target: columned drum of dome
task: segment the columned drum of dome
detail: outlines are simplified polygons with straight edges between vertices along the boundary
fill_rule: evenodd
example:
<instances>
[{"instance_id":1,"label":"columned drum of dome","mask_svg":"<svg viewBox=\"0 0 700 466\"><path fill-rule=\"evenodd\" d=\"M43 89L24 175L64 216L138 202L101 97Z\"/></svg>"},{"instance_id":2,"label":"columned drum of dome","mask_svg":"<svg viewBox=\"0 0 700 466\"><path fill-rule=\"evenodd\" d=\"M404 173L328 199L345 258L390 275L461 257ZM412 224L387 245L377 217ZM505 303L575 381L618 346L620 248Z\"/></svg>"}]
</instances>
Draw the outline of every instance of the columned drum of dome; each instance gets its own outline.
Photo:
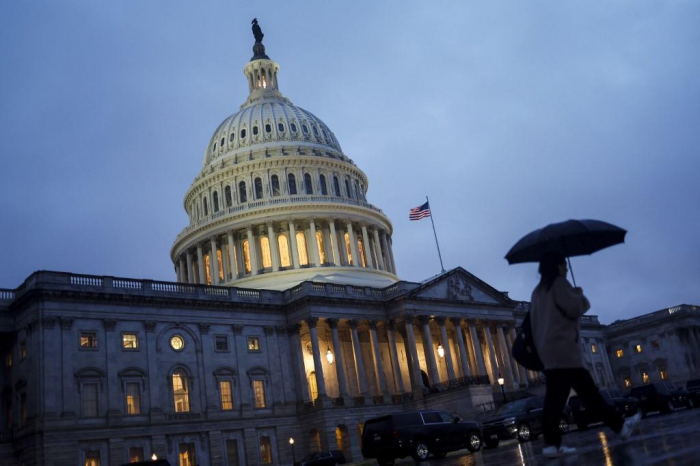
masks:
<instances>
[{"instance_id":1,"label":"columned drum of dome","mask_svg":"<svg viewBox=\"0 0 700 466\"><path fill-rule=\"evenodd\" d=\"M388 286L398 281L391 246L392 224L382 211L367 201L368 178L342 150L333 132L314 114L295 105L280 93L278 85L279 65L267 57L261 42L256 42L254 58L243 69L249 88L249 96L237 112L225 119L215 131L205 151L202 168L185 195L184 204L190 223L177 237L170 252L179 282L271 289L287 289L303 281L316 281L378 287Z\"/></svg>"}]
</instances>

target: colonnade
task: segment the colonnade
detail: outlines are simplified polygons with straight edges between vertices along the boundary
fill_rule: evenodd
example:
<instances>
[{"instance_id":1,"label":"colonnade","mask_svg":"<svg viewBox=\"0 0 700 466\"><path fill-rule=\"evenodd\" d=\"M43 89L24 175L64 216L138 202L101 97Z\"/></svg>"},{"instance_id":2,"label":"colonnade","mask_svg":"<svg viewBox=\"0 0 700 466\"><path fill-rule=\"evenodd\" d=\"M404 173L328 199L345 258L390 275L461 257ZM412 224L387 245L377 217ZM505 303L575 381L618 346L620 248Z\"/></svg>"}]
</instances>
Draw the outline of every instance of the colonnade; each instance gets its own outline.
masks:
<instances>
[{"instance_id":1,"label":"colonnade","mask_svg":"<svg viewBox=\"0 0 700 466\"><path fill-rule=\"evenodd\" d=\"M233 229L206 239L181 252L175 262L178 281L183 283L220 285L245 277L291 269L331 266L365 267L396 274L390 234L384 228L343 218L314 218L301 220L290 218L280 221L270 221L263 224L249 225L242 229Z\"/></svg>"},{"instance_id":2,"label":"colonnade","mask_svg":"<svg viewBox=\"0 0 700 466\"><path fill-rule=\"evenodd\" d=\"M507 390L528 386L537 375L521 367L512 358L510 351L515 334L514 322L481 320L466 318L422 315L414 317L410 316L385 321L327 318L310 317L292 327L292 345L296 345L296 367L301 399L312 399L306 379L313 375L318 398L331 397L381 397L409 392L422 392L424 388L433 389L439 384L470 376L487 376L492 384L496 385L498 378L503 377ZM303 331L308 330L313 362L304 362L304 346L299 334ZM334 364L324 363L325 348L332 348ZM339 330L343 332L350 344L344 349L340 342ZM328 334L326 341L319 341L319 332ZM352 367L344 367L347 360ZM365 341L364 352L361 340ZM425 381L426 374L428 379L427 388Z\"/></svg>"}]
</instances>

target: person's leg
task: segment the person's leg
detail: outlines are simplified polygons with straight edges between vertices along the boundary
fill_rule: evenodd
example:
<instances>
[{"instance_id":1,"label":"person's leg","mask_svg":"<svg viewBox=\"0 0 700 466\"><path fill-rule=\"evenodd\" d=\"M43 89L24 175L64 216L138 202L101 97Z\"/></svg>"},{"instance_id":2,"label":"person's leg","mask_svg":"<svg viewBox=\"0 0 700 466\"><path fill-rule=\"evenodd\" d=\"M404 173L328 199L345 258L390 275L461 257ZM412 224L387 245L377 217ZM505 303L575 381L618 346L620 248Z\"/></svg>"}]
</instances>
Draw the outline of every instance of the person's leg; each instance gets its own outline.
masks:
<instances>
[{"instance_id":1,"label":"person's leg","mask_svg":"<svg viewBox=\"0 0 700 466\"><path fill-rule=\"evenodd\" d=\"M622 428L624 421L623 417L619 414L606 403L590 374L585 368L579 368L577 369L572 369L570 375L570 381L572 387L580 397L587 409L597 415L596 417L603 420L606 425L611 428L614 432L619 433Z\"/></svg>"},{"instance_id":2,"label":"person's leg","mask_svg":"<svg viewBox=\"0 0 700 466\"><path fill-rule=\"evenodd\" d=\"M543 414L543 424L544 444L559 447L561 446L561 433L559 429L559 421L563 410L571 387L570 382L569 369L553 369L544 371L546 378L546 391Z\"/></svg>"}]
</instances>

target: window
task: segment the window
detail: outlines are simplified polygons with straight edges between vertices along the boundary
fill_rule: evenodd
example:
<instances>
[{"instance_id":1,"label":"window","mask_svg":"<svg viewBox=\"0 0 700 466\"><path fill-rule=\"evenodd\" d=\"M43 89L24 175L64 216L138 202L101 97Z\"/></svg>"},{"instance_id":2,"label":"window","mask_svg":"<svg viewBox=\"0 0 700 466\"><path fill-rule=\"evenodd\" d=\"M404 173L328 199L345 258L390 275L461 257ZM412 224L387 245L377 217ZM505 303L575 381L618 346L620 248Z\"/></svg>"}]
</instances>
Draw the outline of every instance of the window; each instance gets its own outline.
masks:
<instances>
[{"instance_id":1,"label":"window","mask_svg":"<svg viewBox=\"0 0 700 466\"><path fill-rule=\"evenodd\" d=\"M253 135L258 135L259 131L259 129L257 125L254 125L252 131Z\"/></svg>"},{"instance_id":2,"label":"window","mask_svg":"<svg viewBox=\"0 0 700 466\"><path fill-rule=\"evenodd\" d=\"M215 153L216 151L217 145L215 142L212 148L212 153Z\"/></svg>"},{"instance_id":3,"label":"window","mask_svg":"<svg viewBox=\"0 0 700 466\"><path fill-rule=\"evenodd\" d=\"M668 375L666 370L665 369L661 369L659 373L660 375L660 379L662 380L666 380L668 379Z\"/></svg>"},{"instance_id":4,"label":"window","mask_svg":"<svg viewBox=\"0 0 700 466\"><path fill-rule=\"evenodd\" d=\"M100 453L99 451L86 451L85 454L85 466L101 466Z\"/></svg>"},{"instance_id":5,"label":"window","mask_svg":"<svg viewBox=\"0 0 700 466\"><path fill-rule=\"evenodd\" d=\"M219 199L218 192L215 191L213 194L213 206L214 212L218 212L219 210Z\"/></svg>"},{"instance_id":6,"label":"window","mask_svg":"<svg viewBox=\"0 0 700 466\"><path fill-rule=\"evenodd\" d=\"M171 337L170 342L171 347L176 351L179 351L183 349L185 345L185 342L183 338L179 335L175 335Z\"/></svg>"},{"instance_id":7,"label":"window","mask_svg":"<svg viewBox=\"0 0 700 466\"><path fill-rule=\"evenodd\" d=\"M231 133L229 137L229 142L233 142L235 139L235 129L234 132Z\"/></svg>"},{"instance_id":8,"label":"window","mask_svg":"<svg viewBox=\"0 0 700 466\"><path fill-rule=\"evenodd\" d=\"M178 459L179 463L178 466L196 466L196 460L195 447L194 443L180 443L178 449Z\"/></svg>"},{"instance_id":9,"label":"window","mask_svg":"<svg viewBox=\"0 0 700 466\"><path fill-rule=\"evenodd\" d=\"M220 146L222 150L223 150L225 143L225 137L222 137L220 141Z\"/></svg>"},{"instance_id":10,"label":"window","mask_svg":"<svg viewBox=\"0 0 700 466\"><path fill-rule=\"evenodd\" d=\"M305 192L308 196L313 194L313 190L312 181L310 174L306 173L305 175L304 173L304 182Z\"/></svg>"},{"instance_id":11,"label":"window","mask_svg":"<svg viewBox=\"0 0 700 466\"><path fill-rule=\"evenodd\" d=\"M172 381L174 400L175 412L190 412L189 389L189 378L183 369L178 369L172 373Z\"/></svg>"},{"instance_id":12,"label":"window","mask_svg":"<svg viewBox=\"0 0 700 466\"><path fill-rule=\"evenodd\" d=\"M232 388L232 384L230 380L223 380L219 382L220 395L221 399L221 410L233 410Z\"/></svg>"},{"instance_id":13,"label":"window","mask_svg":"<svg viewBox=\"0 0 700 466\"><path fill-rule=\"evenodd\" d=\"M319 178L320 178L320 182L321 192L322 195L328 195L328 191L326 182L326 178L322 173Z\"/></svg>"},{"instance_id":14,"label":"window","mask_svg":"<svg viewBox=\"0 0 700 466\"><path fill-rule=\"evenodd\" d=\"M358 253L362 267L366 267L365 253L363 241L358 237Z\"/></svg>"},{"instance_id":15,"label":"window","mask_svg":"<svg viewBox=\"0 0 700 466\"><path fill-rule=\"evenodd\" d=\"M348 179L345 179L344 181L347 197L352 198L353 196Z\"/></svg>"},{"instance_id":16,"label":"window","mask_svg":"<svg viewBox=\"0 0 700 466\"><path fill-rule=\"evenodd\" d=\"M284 127L283 123L279 122L281 123L278 123L277 128L278 126L278 131L280 132L284 132Z\"/></svg>"},{"instance_id":17,"label":"window","mask_svg":"<svg viewBox=\"0 0 700 466\"><path fill-rule=\"evenodd\" d=\"M271 133L272 129L271 125L269 124L265 124L265 129L266 133Z\"/></svg>"},{"instance_id":18,"label":"window","mask_svg":"<svg viewBox=\"0 0 700 466\"><path fill-rule=\"evenodd\" d=\"M660 344L659 340L653 340L651 343L653 349L657 350L660 349Z\"/></svg>"},{"instance_id":19,"label":"window","mask_svg":"<svg viewBox=\"0 0 700 466\"><path fill-rule=\"evenodd\" d=\"M240 466L239 456L238 449L238 443L237 439L227 439L226 442L226 455L227 461L226 466Z\"/></svg>"},{"instance_id":20,"label":"window","mask_svg":"<svg viewBox=\"0 0 700 466\"><path fill-rule=\"evenodd\" d=\"M133 350L138 349L138 335L135 333L122 333L122 350Z\"/></svg>"},{"instance_id":21,"label":"window","mask_svg":"<svg viewBox=\"0 0 700 466\"><path fill-rule=\"evenodd\" d=\"M299 264L302 266L306 266L309 264L306 243L306 238L304 232L296 232L296 239L299 257Z\"/></svg>"},{"instance_id":22,"label":"window","mask_svg":"<svg viewBox=\"0 0 700 466\"><path fill-rule=\"evenodd\" d=\"M339 181L337 177L338 176L333 176L333 182L334 194L336 197L340 197L340 188Z\"/></svg>"},{"instance_id":23,"label":"window","mask_svg":"<svg viewBox=\"0 0 700 466\"><path fill-rule=\"evenodd\" d=\"M28 393L24 392L20 394L20 426L24 428L27 424L27 394Z\"/></svg>"},{"instance_id":24,"label":"window","mask_svg":"<svg viewBox=\"0 0 700 466\"><path fill-rule=\"evenodd\" d=\"M204 216L207 216L208 214L208 205L207 198L204 198L203 201L203 208Z\"/></svg>"},{"instance_id":25,"label":"window","mask_svg":"<svg viewBox=\"0 0 700 466\"><path fill-rule=\"evenodd\" d=\"M256 177L254 181L254 185L255 197L257 199L261 199L263 196L263 189L262 182L261 178L257 177Z\"/></svg>"},{"instance_id":26,"label":"window","mask_svg":"<svg viewBox=\"0 0 700 466\"><path fill-rule=\"evenodd\" d=\"M642 353L642 346L639 344L638 343L635 347L635 352L638 354Z\"/></svg>"},{"instance_id":27,"label":"window","mask_svg":"<svg viewBox=\"0 0 700 466\"><path fill-rule=\"evenodd\" d=\"M362 196L359 189L356 180L355 182L354 180L353 185L355 196L356 199L361 200L362 198Z\"/></svg>"},{"instance_id":28,"label":"window","mask_svg":"<svg viewBox=\"0 0 700 466\"><path fill-rule=\"evenodd\" d=\"M246 129L244 128L240 130L240 138L243 139L246 137Z\"/></svg>"},{"instance_id":29,"label":"window","mask_svg":"<svg viewBox=\"0 0 700 466\"><path fill-rule=\"evenodd\" d=\"M129 462L131 463L145 460L144 449L143 447L131 447L130 446L128 455L129 457Z\"/></svg>"},{"instance_id":30,"label":"window","mask_svg":"<svg viewBox=\"0 0 700 466\"><path fill-rule=\"evenodd\" d=\"M90 332L80 331L80 345L81 349L97 349L97 341L96 332ZM26 349L24 351L26 354ZM21 343L24 345L24 342Z\"/></svg>"},{"instance_id":31,"label":"window","mask_svg":"<svg viewBox=\"0 0 700 466\"><path fill-rule=\"evenodd\" d=\"M591 344L591 352L594 354L598 353L597 352L597 348L596 344Z\"/></svg>"},{"instance_id":32,"label":"window","mask_svg":"<svg viewBox=\"0 0 700 466\"><path fill-rule=\"evenodd\" d=\"M625 376L624 379L624 384L626 388L630 388L632 385L631 379L629 376Z\"/></svg>"},{"instance_id":33,"label":"window","mask_svg":"<svg viewBox=\"0 0 700 466\"><path fill-rule=\"evenodd\" d=\"M247 273L251 273L252 269L250 258L250 248L248 240L244 240L243 242L242 249L243 247L244 264L245 272Z\"/></svg>"},{"instance_id":34,"label":"window","mask_svg":"<svg viewBox=\"0 0 700 466\"><path fill-rule=\"evenodd\" d=\"M261 461L263 465L273 464L272 452L271 441L270 437L266 436L260 436L260 449Z\"/></svg>"},{"instance_id":35,"label":"window","mask_svg":"<svg viewBox=\"0 0 700 466\"><path fill-rule=\"evenodd\" d=\"M308 376L308 383L309 393L312 401L316 400L318 396L318 391L316 377L316 373L315 371L311 371Z\"/></svg>"},{"instance_id":36,"label":"window","mask_svg":"<svg viewBox=\"0 0 700 466\"><path fill-rule=\"evenodd\" d=\"M248 351L260 351L260 341L259 337L248 337L247 342L248 340Z\"/></svg>"},{"instance_id":37,"label":"window","mask_svg":"<svg viewBox=\"0 0 700 466\"><path fill-rule=\"evenodd\" d=\"M297 190L295 178L294 174L289 173L291 174L288 174L288 190L290 195L295 195L297 194Z\"/></svg>"},{"instance_id":38,"label":"window","mask_svg":"<svg viewBox=\"0 0 700 466\"><path fill-rule=\"evenodd\" d=\"M205 253L204 258L205 265L206 283L207 285L211 285L212 283L211 271L210 266L211 268L210 255Z\"/></svg>"},{"instance_id":39,"label":"window","mask_svg":"<svg viewBox=\"0 0 700 466\"><path fill-rule=\"evenodd\" d=\"M348 259L348 263L349 265L353 265L353 260L351 247L350 243L349 234L345 233L344 237L345 241L345 245Z\"/></svg>"},{"instance_id":40,"label":"window","mask_svg":"<svg viewBox=\"0 0 700 466\"><path fill-rule=\"evenodd\" d=\"M323 234L321 231L317 231L316 234L316 239L319 255L319 259L321 264L325 264L326 263L326 259Z\"/></svg>"},{"instance_id":41,"label":"window","mask_svg":"<svg viewBox=\"0 0 700 466\"><path fill-rule=\"evenodd\" d=\"M298 131L297 128L296 124L292 122L291 124L290 122L290 125L291 131L296 133Z\"/></svg>"},{"instance_id":42,"label":"window","mask_svg":"<svg viewBox=\"0 0 700 466\"><path fill-rule=\"evenodd\" d=\"M255 400L255 408L265 408L266 406L265 393L264 380L254 380L253 383L254 392Z\"/></svg>"},{"instance_id":43,"label":"window","mask_svg":"<svg viewBox=\"0 0 700 466\"><path fill-rule=\"evenodd\" d=\"M319 133L317 128L314 124L314 126L312 126L313 133L317 138L319 135Z\"/></svg>"},{"instance_id":44,"label":"window","mask_svg":"<svg viewBox=\"0 0 700 466\"><path fill-rule=\"evenodd\" d=\"M227 351L229 350L228 345L228 337L225 335L216 335L215 338L215 347L216 351Z\"/></svg>"},{"instance_id":45,"label":"window","mask_svg":"<svg viewBox=\"0 0 700 466\"><path fill-rule=\"evenodd\" d=\"M270 243L268 237L261 237L260 240L261 252L262 262L263 268L268 269L272 267L271 255L270 248Z\"/></svg>"},{"instance_id":46,"label":"window","mask_svg":"<svg viewBox=\"0 0 700 466\"><path fill-rule=\"evenodd\" d=\"M309 133L308 126L306 124L302 124L302 131L304 134L308 134Z\"/></svg>"},{"instance_id":47,"label":"window","mask_svg":"<svg viewBox=\"0 0 700 466\"><path fill-rule=\"evenodd\" d=\"M82 409L82 417L98 417L98 383L85 383L81 385Z\"/></svg>"},{"instance_id":48,"label":"window","mask_svg":"<svg viewBox=\"0 0 700 466\"><path fill-rule=\"evenodd\" d=\"M231 207L232 203L232 197L231 188L230 186L226 186L224 190L226 207Z\"/></svg>"},{"instance_id":49,"label":"window","mask_svg":"<svg viewBox=\"0 0 700 466\"><path fill-rule=\"evenodd\" d=\"M291 264L290 261L289 244L287 239L287 235L281 233L278 237L278 242L280 257L280 263L281 267L290 267Z\"/></svg>"},{"instance_id":50,"label":"window","mask_svg":"<svg viewBox=\"0 0 700 466\"><path fill-rule=\"evenodd\" d=\"M624 351L621 349L620 349L616 351L616 354L617 358L622 358L624 355Z\"/></svg>"},{"instance_id":51,"label":"window","mask_svg":"<svg viewBox=\"0 0 700 466\"><path fill-rule=\"evenodd\" d=\"M642 375L642 382L644 383L648 383L650 380L649 376L647 372L643 372Z\"/></svg>"},{"instance_id":52,"label":"window","mask_svg":"<svg viewBox=\"0 0 700 466\"><path fill-rule=\"evenodd\" d=\"M7 353L5 359L5 364L8 368L12 366L12 355L11 353Z\"/></svg>"},{"instance_id":53,"label":"window","mask_svg":"<svg viewBox=\"0 0 700 466\"><path fill-rule=\"evenodd\" d=\"M242 203L247 202L247 194L246 185L244 181L240 181L242 182L239 182L239 202Z\"/></svg>"},{"instance_id":54,"label":"window","mask_svg":"<svg viewBox=\"0 0 700 466\"><path fill-rule=\"evenodd\" d=\"M280 194L280 188L279 177L276 175L272 175L271 178L272 193L273 197L279 196Z\"/></svg>"},{"instance_id":55,"label":"window","mask_svg":"<svg viewBox=\"0 0 700 466\"><path fill-rule=\"evenodd\" d=\"M222 258L222 253L220 249L216 249L216 253L218 265L219 280L222 281L224 280L224 272Z\"/></svg>"},{"instance_id":56,"label":"window","mask_svg":"<svg viewBox=\"0 0 700 466\"><path fill-rule=\"evenodd\" d=\"M26 340L22 340L20 344L20 360L22 360L26 359L27 355L27 347ZM96 340L95 342L95 348L96 346Z\"/></svg>"},{"instance_id":57,"label":"window","mask_svg":"<svg viewBox=\"0 0 700 466\"><path fill-rule=\"evenodd\" d=\"M141 406L140 387L139 383L126 383L126 397L127 415L137 415L141 413Z\"/></svg>"}]
</instances>

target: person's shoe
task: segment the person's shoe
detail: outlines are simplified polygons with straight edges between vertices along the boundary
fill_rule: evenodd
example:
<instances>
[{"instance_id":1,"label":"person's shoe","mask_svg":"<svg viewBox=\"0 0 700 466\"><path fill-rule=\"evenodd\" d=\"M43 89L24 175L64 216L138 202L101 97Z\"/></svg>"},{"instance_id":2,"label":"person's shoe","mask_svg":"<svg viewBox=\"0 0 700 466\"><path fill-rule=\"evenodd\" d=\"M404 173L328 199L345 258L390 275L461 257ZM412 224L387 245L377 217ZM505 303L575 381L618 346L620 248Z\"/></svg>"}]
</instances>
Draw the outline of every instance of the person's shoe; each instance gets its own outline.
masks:
<instances>
[{"instance_id":1,"label":"person's shoe","mask_svg":"<svg viewBox=\"0 0 700 466\"><path fill-rule=\"evenodd\" d=\"M566 455L576 453L576 448L564 446L557 447L552 445L550 446L544 446L542 453L545 458L557 458Z\"/></svg>"},{"instance_id":2,"label":"person's shoe","mask_svg":"<svg viewBox=\"0 0 700 466\"><path fill-rule=\"evenodd\" d=\"M629 438L639 424L642 418L642 413L638 411L635 415L625 420L622 428L618 435L620 439L625 440Z\"/></svg>"}]
</instances>

